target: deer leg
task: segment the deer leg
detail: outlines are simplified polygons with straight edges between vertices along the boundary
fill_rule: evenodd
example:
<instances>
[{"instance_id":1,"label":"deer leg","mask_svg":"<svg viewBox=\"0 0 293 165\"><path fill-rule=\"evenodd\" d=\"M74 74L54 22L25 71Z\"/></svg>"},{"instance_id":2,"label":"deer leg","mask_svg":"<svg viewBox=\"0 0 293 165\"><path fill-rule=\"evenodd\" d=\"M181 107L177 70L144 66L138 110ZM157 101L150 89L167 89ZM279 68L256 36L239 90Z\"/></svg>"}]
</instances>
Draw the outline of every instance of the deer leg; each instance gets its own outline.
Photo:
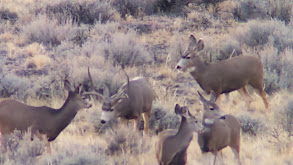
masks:
<instances>
[{"instance_id":1,"label":"deer leg","mask_svg":"<svg viewBox=\"0 0 293 165\"><path fill-rule=\"evenodd\" d=\"M250 105L252 101L252 99L248 93L245 86L244 87L239 89L238 91L242 96L244 93L246 100L246 105L249 110L250 106Z\"/></svg>"},{"instance_id":2,"label":"deer leg","mask_svg":"<svg viewBox=\"0 0 293 165\"><path fill-rule=\"evenodd\" d=\"M123 125L128 126L128 120L124 118L120 117L120 121Z\"/></svg>"},{"instance_id":3,"label":"deer leg","mask_svg":"<svg viewBox=\"0 0 293 165\"><path fill-rule=\"evenodd\" d=\"M262 98L265 105L265 108L268 109L269 109L269 105L265 95L265 93L262 89L258 91L260 92L259 93Z\"/></svg>"},{"instance_id":4,"label":"deer leg","mask_svg":"<svg viewBox=\"0 0 293 165\"><path fill-rule=\"evenodd\" d=\"M241 165L239 153L239 148L231 148L233 152L235 157L237 160L239 165Z\"/></svg>"},{"instance_id":5,"label":"deer leg","mask_svg":"<svg viewBox=\"0 0 293 165\"><path fill-rule=\"evenodd\" d=\"M150 111L146 111L146 112L142 114L144 122L144 134L147 135L148 133L149 127L149 123L150 115L151 115Z\"/></svg>"},{"instance_id":6,"label":"deer leg","mask_svg":"<svg viewBox=\"0 0 293 165\"><path fill-rule=\"evenodd\" d=\"M213 153L215 157L214 160L213 165L215 165L217 156L217 151L213 152Z\"/></svg>"},{"instance_id":7,"label":"deer leg","mask_svg":"<svg viewBox=\"0 0 293 165\"><path fill-rule=\"evenodd\" d=\"M140 126L141 122L141 116L137 117L134 121L136 122L134 122L134 126L137 131L139 131Z\"/></svg>"}]
</instances>

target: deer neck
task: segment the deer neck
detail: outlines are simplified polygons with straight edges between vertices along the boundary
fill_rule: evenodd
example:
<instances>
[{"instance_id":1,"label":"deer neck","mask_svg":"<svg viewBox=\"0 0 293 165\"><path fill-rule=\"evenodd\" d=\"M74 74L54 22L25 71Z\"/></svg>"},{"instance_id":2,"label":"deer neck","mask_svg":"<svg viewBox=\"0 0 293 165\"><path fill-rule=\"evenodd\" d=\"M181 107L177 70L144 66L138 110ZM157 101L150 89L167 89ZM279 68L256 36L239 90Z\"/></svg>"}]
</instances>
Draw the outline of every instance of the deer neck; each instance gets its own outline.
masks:
<instances>
[{"instance_id":1,"label":"deer neck","mask_svg":"<svg viewBox=\"0 0 293 165\"><path fill-rule=\"evenodd\" d=\"M59 109L57 111L56 117L54 121L58 127L58 129L61 129L61 131L70 123L77 113L78 109L80 109L80 108L75 102L72 98L73 97L68 96L68 97L63 106Z\"/></svg>"},{"instance_id":2,"label":"deer neck","mask_svg":"<svg viewBox=\"0 0 293 165\"><path fill-rule=\"evenodd\" d=\"M175 136L175 138L181 139L180 140L180 142L184 143L184 145L188 145L192 139L193 135L193 129L192 131L188 123L187 122L185 117L182 117L181 123L177 133Z\"/></svg>"},{"instance_id":3,"label":"deer neck","mask_svg":"<svg viewBox=\"0 0 293 165\"><path fill-rule=\"evenodd\" d=\"M194 63L193 67L190 72L192 76L196 79L199 79L204 72L206 71L207 65L208 64L204 63L199 57L197 59L192 62Z\"/></svg>"}]
</instances>

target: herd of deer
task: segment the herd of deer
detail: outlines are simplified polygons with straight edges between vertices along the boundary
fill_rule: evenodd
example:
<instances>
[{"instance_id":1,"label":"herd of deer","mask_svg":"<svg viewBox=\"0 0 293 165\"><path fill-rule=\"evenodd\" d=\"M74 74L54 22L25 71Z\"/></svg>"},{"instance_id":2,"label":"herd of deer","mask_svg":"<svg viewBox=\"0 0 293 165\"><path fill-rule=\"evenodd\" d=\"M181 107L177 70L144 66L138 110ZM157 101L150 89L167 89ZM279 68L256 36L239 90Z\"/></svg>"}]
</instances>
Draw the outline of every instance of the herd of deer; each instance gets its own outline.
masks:
<instances>
[{"instance_id":1,"label":"herd of deer","mask_svg":"<svg viewBox=\"0 0 293 165\"><path fill-rule=\"evenodd\" d=\"M182 165L186 164L186 151L193 137L194 132L198 132L198 143L203 153L211 152L215 155L214 164L215 164L218 151L228 146L230 146L239 164L241 164L239 155L240 147L240 123L234 116L222 113L216 103L218 96L223 93L228 93L232 91L237 90L246 96L247 107L250 105L251 99L246 90L246 85L248 84L255 88L263 100L266 108L269 108L263 89L263 67L261 62L258 58L251 56L240 56L225 60L209 63L204 63L198 54L204 48L204 44L202 40L197 41L192 34L189 39L190 41L187 51L182 55L182 59L177 63L177 69L184 71L188 70L201 87L208 94L212 93L210 100L206 100L198 91L199 98L203 104L203 119L201 123L191 114L187 107L176 104L175 109L175 113L181 116L181 122L178 130L165 130L158 135L159 139L157 145L156 156L160 165ZM73 119L79 110L92 107L85 96L90 95L95 95L103 98L101 122L103 124L110 120L118 117L126 121L134 118L137 131L142 117L144 121L144 134L148 134L148 127L152 107L152 103L157 97L152 87L145 78L139 76L130 81L126 73L127 79L127 83L123 84L119 90L115 95L109 96L109 89L105 86L103 96L96 91L86 92L80 89L81 85L75 88L66 79L64 83L65 89L69 91L67 99L60 109L54 109L46 106L36 107L27 105L12 99L4 99L0 101L0 126L1 136L6 135L16 130L24 132L30 129L32 136L37 135L45 135L49 142L54 140L60 133ZM92 81L89 69L88 71L89 77Z\"/></svg>"}]
</instances>

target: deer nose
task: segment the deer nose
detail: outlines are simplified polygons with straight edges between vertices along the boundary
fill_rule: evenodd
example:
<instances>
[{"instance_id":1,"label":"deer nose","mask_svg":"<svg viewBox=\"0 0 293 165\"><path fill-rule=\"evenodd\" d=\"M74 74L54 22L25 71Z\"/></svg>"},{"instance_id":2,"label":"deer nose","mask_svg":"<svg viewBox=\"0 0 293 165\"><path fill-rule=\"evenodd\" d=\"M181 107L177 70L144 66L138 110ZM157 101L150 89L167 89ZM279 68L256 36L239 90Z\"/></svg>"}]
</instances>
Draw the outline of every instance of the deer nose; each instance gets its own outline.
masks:
<instances>
[{"instance_id":1,"label":"deer nose","mask_svg":"<svg viewBox=\"0 0 293 165\"><path fill-rule=\"evenodd\" d=\"M177 68L177 69L181 69L182 67L178 65Z\"/></svg>"},{"instance_id":2,"label":"deer nose","mask_svg":"<svg viewBox=\"0 0 293 165\"><path fill-rule=\"evenodd\" d=\"M101 123L104 124L107 122L105 120L101 120Z\"/></svg>"}]
</instances>

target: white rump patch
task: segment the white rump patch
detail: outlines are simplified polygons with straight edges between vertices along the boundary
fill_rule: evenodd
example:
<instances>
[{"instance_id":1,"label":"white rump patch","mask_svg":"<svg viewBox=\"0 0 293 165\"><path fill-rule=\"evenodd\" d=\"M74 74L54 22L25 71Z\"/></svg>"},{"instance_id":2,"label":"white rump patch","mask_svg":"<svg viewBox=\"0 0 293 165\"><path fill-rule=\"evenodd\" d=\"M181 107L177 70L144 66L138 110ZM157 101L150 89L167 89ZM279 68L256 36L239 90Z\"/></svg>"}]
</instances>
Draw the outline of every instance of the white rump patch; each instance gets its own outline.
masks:
<instances>
[{"instance_id":1,"label":"white rump patch","mask_svg":"<svg viewBox=\"0 0 293 165\"><path fill-rule=\"evenodd\" d=\"M113 111L111 112L107 111L103 111L102 113L101 120L103 120L107 122L110 121L110 120L115 118L114 112Z\"/></svg>"}]
</instances>

